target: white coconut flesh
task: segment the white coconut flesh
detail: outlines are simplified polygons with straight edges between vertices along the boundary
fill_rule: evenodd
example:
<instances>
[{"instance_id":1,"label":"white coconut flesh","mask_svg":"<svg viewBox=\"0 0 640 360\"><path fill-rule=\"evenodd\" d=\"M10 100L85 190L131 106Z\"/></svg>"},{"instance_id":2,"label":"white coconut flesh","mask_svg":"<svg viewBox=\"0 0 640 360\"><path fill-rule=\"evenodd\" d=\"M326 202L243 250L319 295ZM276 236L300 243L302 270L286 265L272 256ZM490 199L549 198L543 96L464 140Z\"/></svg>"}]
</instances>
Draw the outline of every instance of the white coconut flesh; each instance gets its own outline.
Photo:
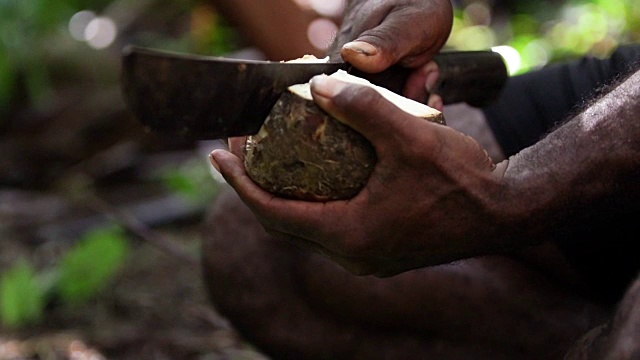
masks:
<instances>
[{"instance_id":1,"label":"white coconut flesh","mask_svg":"<svg viewBox=\"0 0 640 360\"><path fill-rule=\"evenodd\" d=\"M343 70L339 70L329 76L343 82L361 85L371 87L379 93L386 99L404 111L415 116L425 118L432 118L440 115L441 112L424 104L405 97L395 93L383 87L373 84L367 80L350 74ZM310 87L310 83L305 83L303 84L298 84L288 87L289 91L307 100L312 100L312 97Z\"/></svg>"},{"instance_id":2,"label":"white coconut flesh","mask_svg":"<svg viewBox=\"0 0 640 360\"><path fill-rule=\"evenodd\" d=\"M327 63L329 62L329 58L328 56L324 58L317 58L316 56L312 55L304 55L303 57L291 60L285 61L283 62L290 63Z\"/></svg>"}]
</instances>

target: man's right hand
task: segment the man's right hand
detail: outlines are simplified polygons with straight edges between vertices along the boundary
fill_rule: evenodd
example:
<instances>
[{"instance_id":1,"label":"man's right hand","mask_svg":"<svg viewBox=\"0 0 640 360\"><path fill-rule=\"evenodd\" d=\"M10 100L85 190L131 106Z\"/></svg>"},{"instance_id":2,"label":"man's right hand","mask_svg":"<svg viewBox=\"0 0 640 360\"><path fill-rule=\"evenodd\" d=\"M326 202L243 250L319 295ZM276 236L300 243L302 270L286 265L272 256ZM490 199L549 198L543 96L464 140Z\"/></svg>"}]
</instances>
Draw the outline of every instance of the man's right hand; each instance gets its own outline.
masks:
<instances>
[{"instance_id":1,"label":"man's right hand","mask_svg":"<svg viewBox=\"0 0 640 360\"><path fill-rule=\"evenodd\" d=\"M428 63L447 41L452 27L453 11L450 0L392 0L386 1L364 0L350 0L348 5L341 28L334 42L330 56L334 61L340 58L365 72L374 73L382 71L395 64L411 68L417 68Z\"/></svg>"}]
</instances>

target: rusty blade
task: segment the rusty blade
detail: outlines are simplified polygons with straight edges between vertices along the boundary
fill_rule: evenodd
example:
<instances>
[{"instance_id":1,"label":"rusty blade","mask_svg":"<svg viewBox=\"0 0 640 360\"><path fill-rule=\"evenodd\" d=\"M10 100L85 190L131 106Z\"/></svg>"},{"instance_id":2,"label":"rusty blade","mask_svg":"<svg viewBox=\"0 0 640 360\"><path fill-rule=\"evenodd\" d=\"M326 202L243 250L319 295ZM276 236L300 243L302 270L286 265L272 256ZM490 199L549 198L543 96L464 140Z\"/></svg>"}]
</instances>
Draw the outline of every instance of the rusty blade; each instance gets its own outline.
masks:
<instances>
[{"instance_id":1,"label":"rusty blade","mask_svg":"<svg viewBox=\"0 0 640 360\"><path fill-rule=\"evenodd\" d=\"M190 55L128 46L123 53L121 79L122 92L129 108L138 120L153 130L202 139L223 138L257 133L281 93L290 85L307 82L315 75L325 73L329 74L349 66L344 63L290 63L241 60L217 57Z\"/></svg>"},{"instance_id":2,"label":"rusty blade","mask_svg":"<svg viewBox=\"0 0 640 360\"><path fill-rule=\"evenodd\" d=\"M379 74L365 74L345 63L290 63L263 61L253 61L175 53L136 47L127 47L123 54L121 86L126 103L137 119L152 130L199 139L223 138L257 133L276 101L288 86L306 82L314 76L323 73L328 74L343 69L397 93L401 93L407 79L413 70L394 65ZM488 104L498 97L508 77L506 66L501 56L491 51L452 51L438 53L434 58L439 70L439 77L433 93L440 95L444 104L463 102L480 107Z\"/></svg>"}]
</instances>

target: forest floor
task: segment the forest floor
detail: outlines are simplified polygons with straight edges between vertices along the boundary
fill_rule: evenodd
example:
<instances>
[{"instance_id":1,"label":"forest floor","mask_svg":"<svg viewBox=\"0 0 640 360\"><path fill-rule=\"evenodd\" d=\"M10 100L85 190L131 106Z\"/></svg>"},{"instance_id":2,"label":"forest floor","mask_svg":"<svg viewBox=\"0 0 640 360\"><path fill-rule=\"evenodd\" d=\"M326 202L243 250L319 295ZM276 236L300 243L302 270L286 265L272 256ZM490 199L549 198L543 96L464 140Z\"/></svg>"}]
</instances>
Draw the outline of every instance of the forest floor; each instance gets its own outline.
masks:
<instances>
[{"instance_id":1,"label":"forest floor","mask_svg":"<svg viewBox=\"0 0 640 360\"><path fill-rule=\"evenodd\" d=\"M106 207L92 207L91 197L81 193L75 200L68 201L69 190L60 190L61 184L78 192L78 179L56 177L58 185L46 184L38 189L21 189L0 185L0 278L20 261L29 261L37 270L51 268L82 238L82 233L113 220L126 231L130 251L116 274L96 296L78 305L71 305L54 297L48 298L43 316L37 321L18 327L9 328L0 324L0 360L19 360L105 359L122 360L147 359L230 359L263 360L267 358L240 337L228 321L217 313L207 297L199 261L202 223L209 200L198 203L187 201L174 189L167 189L165 180L159 181L149 173L157 172L157 163L175 168L171 163L181 166L187 162L208 165L206 158L190 149L148 154L133 151L129 154L130 162L87 188L99 194ZM188 171L182 178L191 179L204 176L205 185L194 185L197 195L216 183L205 168L197 177ZM17 174L13 165L11 174ZM64 174L71 174L66 168Z\"/></svg>"},{"instance_id":2,"label":"forest floor","mask_svg":"<svg viewBox=\"0 0 640 360\"><path fill-rule=\"evenodd\" d=\"M187 264L140 240L135 244L129 259L109 286L94 299L82 305L72 307L54 303L49 305L43 319L36 324L12 330L0 330L0 359L123 359L249 359L254 360L266 358L244 341L226 320L218 314L208 301L200 269L192 264ZM17 239L3 238L0 249L3 259L15 259L53 250L54 245L43 243L34 248ZM199 223L193 223L159 230L162 234L195 251L199 246Z\"/></svg>"}]
</instances>

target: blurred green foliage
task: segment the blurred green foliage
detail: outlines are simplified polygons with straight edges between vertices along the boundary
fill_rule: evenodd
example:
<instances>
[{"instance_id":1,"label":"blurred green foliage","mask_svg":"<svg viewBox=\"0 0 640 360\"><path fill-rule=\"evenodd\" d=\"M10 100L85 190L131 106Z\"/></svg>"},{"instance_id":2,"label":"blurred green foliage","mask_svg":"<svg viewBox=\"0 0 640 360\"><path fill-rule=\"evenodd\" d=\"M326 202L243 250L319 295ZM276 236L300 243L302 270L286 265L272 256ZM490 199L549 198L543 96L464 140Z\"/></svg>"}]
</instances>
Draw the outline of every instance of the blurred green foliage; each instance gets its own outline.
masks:
<instances>
[{"instance_id":1,"label":"blurred green foliage","mask_svg":"<svg viewBox=\"0 0 640 360\"><path fill-rule=\"evenodd\" d=\"M448 43L449 47L461 50L475 50L486 49L497 46L509 46L518 51L520 64L510 70L514 73L521 73L554 62L587 54L599 57L607 57L619 44L640 42L640 1L580 0L570 0L565 2L525 1L516 1L511 4L508 13L498 11L487 6L485 2L476 1L456 10L453 31Z\"/></svg>"},{"instance_id":2,"label":"blurred green foliage","mask_svg":"<svg viewBox=\"0 0 640 360\"><path fill-rule=\"evenodd\" d=\"M105 227L95 229L85 234L64 256L58 264L52 267L39 270L26 260L19 261L11 268L3 272L0 282L0 324L7 327L15 328L35 323L41 320L48 302L54 298L61 300L62 304L68 306L76 306L92 299L109 284L125 262L130 250L129 242L123 230L118 227Z\"/></svg>"},{"instance_id":3,"label":"blurred green foliage","mask_svg":"<svg viewBox=\"0 0 640 360\"><path fill-rule=\"evenodd\" d=\"M49 70L46 63L47 52L52 45L51 41L66 32L66 24L72 15L83 8L90 7L99 9L109 4L111 0L0 0L0 109L5 109L13 98L19 76L23 77L23 85L28 96L33 99L37 99L51 89Z\"/></svg>"},{"instance_id":4,"label":"blurred green foliage","mask_svg":"<svg viewBox=\"0 0 640 360\"><path fill-rule=\"evenodd\" d=\"M191 0L176 1L168 0L146 0L141 3L134 0L0 0L0 127L4 118L17 103L27 103L34 106L44 103L60 79L53 76L52 61L67 62L71 72L81 70L76 66L74 57L87 57L87 45L74 40L69 31L69 21L78 11L89 10L98 15L115 15L116 26L130 27L131 16L137 21L150 23L132 26L140 34L119 34L139 42L151 41L153 46L166 49L218 55L235 49L235 33L219 19L211 7L205 1ZM108 57L111 62L117 63L119 51L100 53L103 58ZM184 22L183 26L175 26L174 22ZM161 32L160 36L153 35Z\"/></svg>"},{"instance_id":5,"label":"blurred green foliage","mask_svg":"<svg viewBox=\"0 0 640 360\"><path fill-rule=\"evenodd\" d=\"M24 259L15 264L12 268L4 272L0 280L0 323L8 327L16 327L35 322L41 319L44 311L45 301L45 292L39 281L36 271L32 265Z\"/></svg>"},{"instance_id":6,"label":"blurred green foliage","mask_svg":"<svg viewBox=\"0 0 640 360\"><path fill-rule=\"evenodd\" d=\"M125 261L129 251L129 244L123 230L117 227L109 227L107 228L100 228L90 232L64 256L59 268L60 274L56 290L61 299L70 305L77 305L92 298L108 284Z\"/></svg>"},{"instance_id":7,"label":"blurred green foliage","mask_svg":"<svg viewBox=\"0 0 640 360\"><path fill-rule=\"evenodd\" d=\"M619 43L640 42L640 1L583 0L551 1L517 1L490 9L485 0L466 1L456 10L454 28L448 46L460 50L486 49L497 45L507 45L517 50L521 58L521 63L515 72L524 72L551 62L588 53L598 56L607 56ZM98 14L117 3L120 8L136 7L136 0L0 0L0 116L6 115L11 103L25 98L36 103L50 92L53 86L48 63L51 48L69 46L70 36L67 27L70 18L80 10L90 10ZM169 36L153 37L149 31L142 31L138 38L145 45L151 45L171 50L220 55L236 49L238 38L232 29L217 16L208 2L195 0L174 1L162 0L149 0L147 8L176 17L187 15L189 24L182 33Z\"/></svg>"},{"instance_id":8,"label":"blurred green foliage","mask_svg":"<svg viewBox=\"0 0 640 360\"><path fill-rule=\"evenodd\" d=\"M167 166L161 169L158 177L166 187L190 201L196 204L206 204L211 202L221 189L218 182L212 182L212 177L211 168L206 162L197 158L174 166Z\"/></svg>"}]
</instances>

